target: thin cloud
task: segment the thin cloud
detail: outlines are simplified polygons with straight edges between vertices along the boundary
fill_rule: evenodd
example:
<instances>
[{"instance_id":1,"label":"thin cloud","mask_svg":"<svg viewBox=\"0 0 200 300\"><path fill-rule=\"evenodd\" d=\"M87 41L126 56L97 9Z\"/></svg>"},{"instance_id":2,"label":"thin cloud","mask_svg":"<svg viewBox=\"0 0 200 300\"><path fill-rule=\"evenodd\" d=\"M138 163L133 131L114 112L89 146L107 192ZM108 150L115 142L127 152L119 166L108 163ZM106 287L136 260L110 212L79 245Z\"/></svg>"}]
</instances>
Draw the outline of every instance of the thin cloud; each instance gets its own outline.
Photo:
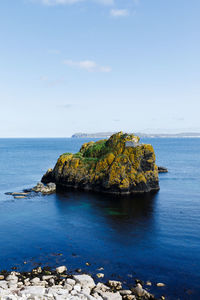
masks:
<instances>
[{"instance_id":1,"label":"thin cloud","mask_svg":"<svg viewBox=\"0 0 200 300\"><path fill-rule=\"evenodd\" d=\"M71 67L75 67L81 69L83 69L89 72L104 72L106 73L111 72L111 67L107 66L101 66L99 65L94 61L89 60L79 61L66 60L65 59L64 64L69 66Z\"/></svg>"},{"instance_id":2,"label":"thin cloud","mask_svg":"<svg viewBox=\"0 0 200 300\"><path fill-rule=\"evenodd\" d=\"M65 5L69 5L76 4L76 3L89 1L90 2L94 2L104 5L112 5L114 4L114 0L33 0L31 1L35 2L48 6Z\"/></svg>"},{"instance_id":3,"label":"thin cloud","mask_svg":"<svg viewBox=\"0 0 200 300\"><path fill-rule=\"evenodd\" d=\"M129 11L126 9L111 9L110 14L112 17L125 17L129 15Z\"/></svg>"},{"instance_id":4,"label":"thin cloud","mask_svg":"<svg viewBox=\"0 0 200 300\"><path fill-rule=\"evenodd\" d=\"M78 2L80 2L83 0L34 0L34 2L36 2L40 3L44 5L50 6L61 5L74 4Z\"/></svg>"}]
</instances>

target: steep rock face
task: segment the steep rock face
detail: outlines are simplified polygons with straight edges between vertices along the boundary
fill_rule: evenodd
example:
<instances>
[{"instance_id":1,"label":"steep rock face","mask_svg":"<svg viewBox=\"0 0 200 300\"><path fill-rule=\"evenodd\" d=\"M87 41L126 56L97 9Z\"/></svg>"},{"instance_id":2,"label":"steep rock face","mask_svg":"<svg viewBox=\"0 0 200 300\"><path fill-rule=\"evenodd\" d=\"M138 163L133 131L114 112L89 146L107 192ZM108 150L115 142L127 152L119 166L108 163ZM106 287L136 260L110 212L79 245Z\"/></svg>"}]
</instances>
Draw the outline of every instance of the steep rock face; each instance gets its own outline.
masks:
<instances>
[{"instance_id":1,"label":"steep rock face","mask_svg":"<svg viewBox=\"0 0 200 300\"><path fill-rule=\"evenodd\" d=\"M55 182L57 186L68 187L89 190L111 193L117 193L122 194L127 193L133 193L148 192L159 189L158 169L155 163L155 154L152 146L147 144L139 144L139 137L135 136L132 134L124 134L121 132L113 135L107 140L101 140L97 142L91 142L83 144L79 152L75 154L67 153L61 155L58 160L53 170L49 170L42 178L42 182L48 183L50 181Z\"/></svg>"}]
</instances>

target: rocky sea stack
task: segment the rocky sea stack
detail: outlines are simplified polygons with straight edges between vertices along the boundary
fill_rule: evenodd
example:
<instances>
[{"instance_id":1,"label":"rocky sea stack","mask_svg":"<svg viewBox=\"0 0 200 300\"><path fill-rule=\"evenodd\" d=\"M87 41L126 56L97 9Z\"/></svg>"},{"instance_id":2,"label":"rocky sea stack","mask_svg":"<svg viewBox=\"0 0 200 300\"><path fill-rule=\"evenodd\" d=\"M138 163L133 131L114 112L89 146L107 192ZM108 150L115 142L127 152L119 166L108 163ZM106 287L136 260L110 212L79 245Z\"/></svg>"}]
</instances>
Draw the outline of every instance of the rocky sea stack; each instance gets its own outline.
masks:
<instances>
[{"instance_id":1,"label":"rocky sea stack","mask_svg":"<svg viewBox=\"0 0 200 300\"><path fill-rule=\"evenodd\" d=\"M153 147L148 144L139 144L139 137L132 134L125 134L120 132L115 134L114 134L108 139L83 144L79 152L75 154L69 153L65 153L60 156L53 170L49 169L42 179L42 183L47 183L54 182L57 187L61 187L65 189L71 188L101 192L121 194L141 193L159 190L158 168L155 163L155 155Z\"/></svg>"}]
</instances>

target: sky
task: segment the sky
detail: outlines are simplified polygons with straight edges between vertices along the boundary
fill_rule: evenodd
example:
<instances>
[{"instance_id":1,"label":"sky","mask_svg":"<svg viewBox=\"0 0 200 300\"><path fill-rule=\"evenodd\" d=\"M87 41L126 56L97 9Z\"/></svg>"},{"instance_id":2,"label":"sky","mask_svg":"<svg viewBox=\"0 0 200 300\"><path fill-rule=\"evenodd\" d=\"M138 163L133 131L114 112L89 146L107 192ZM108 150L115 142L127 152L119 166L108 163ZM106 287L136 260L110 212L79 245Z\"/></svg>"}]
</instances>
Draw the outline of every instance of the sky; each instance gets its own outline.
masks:
<instances>
[{"instance_id":1,"label":"sky","mask_svg":"<svg viewBox=\"0 0 200 300\"><path fill-rule=\"evenodd\" d=\"M0 137L67 137L76 132L100 132L109 131L169 133L180 132L200 132L200 17L200 0L37 0L0 0Z\"/></svg>"}]
</instances>

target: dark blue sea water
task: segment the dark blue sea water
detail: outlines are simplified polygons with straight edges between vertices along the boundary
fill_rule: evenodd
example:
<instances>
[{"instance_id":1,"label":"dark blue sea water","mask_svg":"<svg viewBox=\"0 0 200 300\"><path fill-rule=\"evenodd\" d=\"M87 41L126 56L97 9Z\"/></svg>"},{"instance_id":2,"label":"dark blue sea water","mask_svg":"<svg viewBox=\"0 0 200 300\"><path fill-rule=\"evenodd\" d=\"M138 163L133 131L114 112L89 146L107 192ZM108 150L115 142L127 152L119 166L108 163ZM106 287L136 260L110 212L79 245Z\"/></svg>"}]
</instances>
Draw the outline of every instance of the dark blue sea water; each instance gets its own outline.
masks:
<instances>
[{"instance_id":1,"label":"dark blue sea water","mask_svg":"<svg viewBox=\"0 0 200 300\"><path fill-rule=\"evenodd\" d=\"M166 174L160 174L160 191L155 195L119 197L80 192L69 192L45 196L39 195L25 199L15 199L11 196L3 194L6 192L15 191L19 192L36 184L47 169L53 167L59 155L65 152L76 152L85 140L81 139L0 139L0 269L10 269L15 266L22 270L27 270L39 264L54 266L62 264L66 264L70 270L80 268L93 274L98 273L97 268L104 267L105 280L109 278L121 279L129 284L134 282L133 278L152 281L153 285L150 290L157 295L167 295L167 299L200 299L200 139L144 139L143 142L151 143L155 149L158 165L166 166L170 172ZM155 287L156 282L162 282L166 283L166 288ZM92 265L86 266L86 261Z\"/></svg>"}]
</instances>

